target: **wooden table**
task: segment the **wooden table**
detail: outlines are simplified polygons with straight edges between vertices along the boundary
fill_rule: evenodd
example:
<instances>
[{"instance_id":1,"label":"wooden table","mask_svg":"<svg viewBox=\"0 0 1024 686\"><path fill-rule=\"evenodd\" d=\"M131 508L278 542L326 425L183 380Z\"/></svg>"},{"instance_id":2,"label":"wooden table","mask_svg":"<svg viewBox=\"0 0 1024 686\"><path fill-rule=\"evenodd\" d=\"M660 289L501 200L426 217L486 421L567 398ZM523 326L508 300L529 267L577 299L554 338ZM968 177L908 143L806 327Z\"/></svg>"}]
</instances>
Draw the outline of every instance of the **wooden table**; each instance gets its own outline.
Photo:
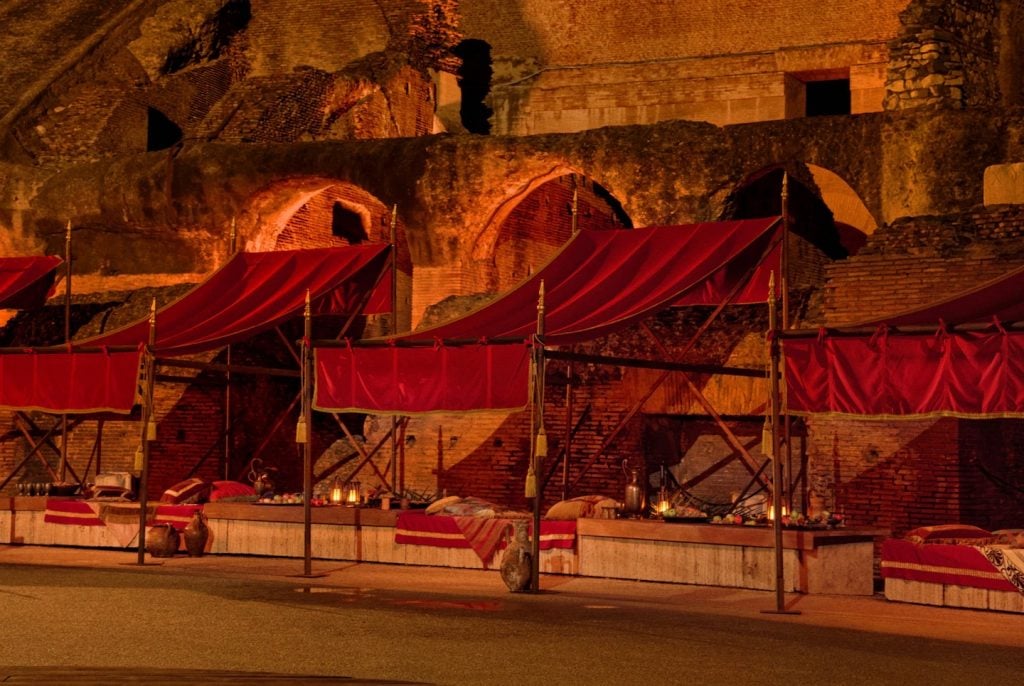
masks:
<instances>
[{"instance_id":1,"label":"wooden table","mask_svg":"<svg viewBox=\"0 0 1024 686\"><path fill-rule=\"evenodd\" d=\"M658 520L614 520L589 519L578 521L579 571L581 575L769 590L775 589L774 533L770 527L737 525L671 523ZM841 528L832 530L783 530L784 589L791 592L857 595L872 595L874 540L888 534L887 530L867 528Z\"/></svg>"}]
</instances>

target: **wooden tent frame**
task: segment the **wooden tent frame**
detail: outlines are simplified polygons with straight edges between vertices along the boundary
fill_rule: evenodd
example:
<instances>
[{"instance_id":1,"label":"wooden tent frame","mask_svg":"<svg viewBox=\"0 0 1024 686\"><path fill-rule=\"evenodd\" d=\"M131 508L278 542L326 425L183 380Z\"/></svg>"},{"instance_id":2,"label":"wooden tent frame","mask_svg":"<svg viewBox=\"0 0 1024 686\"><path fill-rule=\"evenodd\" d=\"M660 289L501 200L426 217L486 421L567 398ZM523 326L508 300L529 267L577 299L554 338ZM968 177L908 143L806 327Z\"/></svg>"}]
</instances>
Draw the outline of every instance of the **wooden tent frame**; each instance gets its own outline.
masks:
<instances>
[{"instance_id":1,"label":"wooden tent frame","mask_svg":"<svg viewBox=\"0 0 1024 686\"><path fill-rule=\"evenodd\" d=\"M230 479L230 444L233 425L231 414L231 375L242 374L303 378L303 359L311 333L309 291L304 315L306 332L298 352L278 325L273 328L299 367L290 369L231 364L231 344L225 346L228 363L198 362L173 358L158 358L153 351L156 333L156 299L151 302L148 343L143 347L139 392L140 402L140 440L134 472L139 472L139 503L138 564L144 564L147 511L150 442L156 441L155 424L152 415L156 381L191 384L195 379L157 374L157 366L193 370L222 372L225 376L225 427L207 452L188 473L195 474L220 439L224 438L225 476ZM69 471L79 486L83 486L94 458L99 473L102 457L102 429L107 417L105 412L96 417L97 433L86 469L81 476L75 472L66 455L70 429L86 420L87 412L70 421L67 413L59 413L60 423L43 432L23 410L14 410L19 432L32 445L27 454L0 483L0 488L6 486L35 455L53 478L63 481ZM317 481L327 477L356 454L362 458L358 469L369 463L382 481L387 484L386 472L381 472L372 459L380 445L368 453L355 439L336 413L331 413L354 449L352 455L340 459L321 474ZM70 324L72 284L72 226L70 220L67 225L65 247L66 272L65 277L64 329L65 346L71 346ZM392 311L396 305L395 286L397 265L395 243L397 212L396 206L392 211L390 268L392 275ZM374 287L368 290L359 306L346 320L335 337L341 339L364 308L386 270L382 270ZM298 402L306 396L302 385L295 398L272 425L268 436L257 451L261 451ZM55 471L41 454L42 447L51 447L59 456L59 467ZM64 352L49 346L41 348L24 347L0 349L0 352ZM232 220L230 240L230 256L237 253L235 224ZM136 346L110 346L104 349L111 352L136 351ZM51 437L60 426L62 436L61 446L54 446ZM32 441L31 430L44 434L38 441ZM304 480L313 478L311 469L304 469ZM100 348L82 347L76 349L86 353ZM305 485L307 508L311 498Z\"/></svg>"},{"instance_id":2,"label":"wooden tent frame","mask_svg":"<svg viewBox=\"0 0 1024 686\"><path fill-rule=\"evenodd\" d=\"M542 281L538 295L536 331L532 337L533 350L530 406L531 422L531 443L526 480L526 493L532 504L533 531L539 533L544 488L557 465L551 464L547 477L543 477L547 450L547 436L544 427L545 360L565 360L571 365L577 362L662 370L662 374L652 383L648 391L626 414L584 466L583 473L593 465L622 429L672 372L682 372L689 388L722 431L754 481L772 490L775 512L781 512L781 504L787 484L783 483L781 459L771 459L773 470L770 482L761 475L766 464L759 465L700 390L685 373L711 373L770 379L769 407L772 419L772 454L779 457L783 444L789 453L788 427L784 433L779 428L789 426L789 419L782 414L783 408L780 370L774 366L769 370L714 365L681 363L676 361L693 348L725 308L741 291L745 278L718 305L675 357L667 361L579 354L571 346L569 351L547 350L544 343L545 325L544 285ZM788 175L784 173L782 192L781 270L783 274L780 300L784 314L788 310L787 278L789 253ZM312 362L311 348L342 345L339 341L313 341L308 335L305 343L310 349L304 366L303 390L308 423L312 415L312 380L315 374ZM775 612L784 612L784 582L781 517L774 517L777 603ZM478 343L476 339L444 339L440 340L354 341L350 344L367 347L390 345L401 347L433 346L439 343L450 346ZM569 494L568 467L572 435L571 416L571 381L567 386L566 446L562 452L563 494ZM539 592L540 537L536 534L531 537L532 555L531 591ZM770 340L775 340L777 302L773 276L768 298ZM305 573L311 572L311 516L307 509L305 520ZM668 352L649 328L641 324L667 358ZM522 343L522 338L494 338L489 343ZM574 193L573 212L575 234L576 198ZM305 499L308 503L311 493L307 490ZM782 484L784 488L774 488L772 484ZM581 472L572 486L580 482Z\"/></svg>"}]
</instances>

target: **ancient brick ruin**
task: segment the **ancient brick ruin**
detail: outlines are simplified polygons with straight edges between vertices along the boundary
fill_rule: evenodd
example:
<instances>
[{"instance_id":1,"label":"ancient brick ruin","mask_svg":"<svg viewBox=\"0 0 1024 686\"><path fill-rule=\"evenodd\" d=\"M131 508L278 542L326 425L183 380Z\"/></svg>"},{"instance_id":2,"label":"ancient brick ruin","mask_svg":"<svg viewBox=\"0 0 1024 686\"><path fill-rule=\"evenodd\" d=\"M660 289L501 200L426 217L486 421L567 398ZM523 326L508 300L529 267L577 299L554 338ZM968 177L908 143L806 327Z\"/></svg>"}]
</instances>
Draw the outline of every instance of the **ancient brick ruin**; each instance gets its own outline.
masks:
<instances>
[{"instance_id":1,"label":"ancient brick ruin","mask_svg":"<svg viewBox=\"0 0 1024 686\"><path fill-rule=\"evenodd\" d=\"M5 53L19 56L0 65L0 247L5 255L62 253L68 220L74 235L72 325L79 338L144 316L152 297L167 303L226 260L232 229L244 249L271 250L388 240L393 209L400 265L398 312L359 323L366 335L413 329L457 315L507 289L542 264L571 234L575 193L580 227L643 226L778 214L782 171L790 177L796 261L792 278L798 326L839 325L929 302L1024 264L1024 5L1010 0L840 0L824 12L815 0L653 2L645 13L617 2L404 0L164 0L57 0L43 4L17 0L0 9L0 22L19 28L0 38ZM921 524L961 521L992 527L1020 523L1024 467L1020 419L886 421L809 417L797 426L793 448L808 461L802 507L841 507L853 523L905 530ZM654 372L554 363L548 368L547 414L556 455L568 424L576 427L568 477L575 493L621 493L623 458L644 458L651 474L663 466L691 478L730 453L713 421L679 379L669 379L605 446L611 432L644 395ZM157 393L158 433L149 488L157 492L186 476L244 478L253 455L278 466L284 481L299 486L293 414L278 421L298 390L294 378L232 377L232 437L225 449L224 374L164 369ZM405 482L419 494L445 491L522 505L530 417L521 414L414 417L404 432ZM131 470L139 436L137 417L74 422L67 452L78 470ZM731 307L686 361L765 367L763 307ZM739 437L757 443L767 400L764 382L704 375L696 380ZM64 300L59 293L40 311L9 314L0 335L7 347L61 343ZM670 350L681 345L707 312L694 308L665 313L650 325ZM255 365L292 365L275 335L234 347L233 360ZM9 412L0 413L0 473L8 474L29 445ZM750 477L734 463L694 488L708 501L727 501ZM349 453L342 430L330 417L317 417L314 435L322 466ZM588 351L624 356L649 352L651 338L637 330L585 345ZM390 425L387 418L354 417L350 428L373 444ZM31 461L21 479L44 479L42 467ZM57 419L37 414L36 438ZM544 496L561 495L560 467ZM573 415L567 416L567 377L573 386Z\"/></svg>"}]
</instances>

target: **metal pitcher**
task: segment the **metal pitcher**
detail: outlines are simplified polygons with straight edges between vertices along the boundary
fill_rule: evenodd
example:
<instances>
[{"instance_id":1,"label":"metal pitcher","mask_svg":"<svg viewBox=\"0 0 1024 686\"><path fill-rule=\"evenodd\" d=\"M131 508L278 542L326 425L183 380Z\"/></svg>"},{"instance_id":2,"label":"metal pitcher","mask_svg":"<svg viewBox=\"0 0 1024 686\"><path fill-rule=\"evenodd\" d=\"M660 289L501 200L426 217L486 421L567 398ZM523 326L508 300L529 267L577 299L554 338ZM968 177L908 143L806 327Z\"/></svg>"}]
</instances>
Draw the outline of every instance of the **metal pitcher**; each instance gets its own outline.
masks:
<instances>
[{"instance_id":1,"label":"metal pitcher","mask_svg":"<svg viewBox=\"0 0 1024 686\"><path fill-rule=\"evenodd\" d=\"M640 469L630 467L628 458L623 461L623 471L627 478L624 495L624 501L622 513L627 516L640 516L644 510L646 498L646 486L640 475Z\"/></svg>"}]
</instances>

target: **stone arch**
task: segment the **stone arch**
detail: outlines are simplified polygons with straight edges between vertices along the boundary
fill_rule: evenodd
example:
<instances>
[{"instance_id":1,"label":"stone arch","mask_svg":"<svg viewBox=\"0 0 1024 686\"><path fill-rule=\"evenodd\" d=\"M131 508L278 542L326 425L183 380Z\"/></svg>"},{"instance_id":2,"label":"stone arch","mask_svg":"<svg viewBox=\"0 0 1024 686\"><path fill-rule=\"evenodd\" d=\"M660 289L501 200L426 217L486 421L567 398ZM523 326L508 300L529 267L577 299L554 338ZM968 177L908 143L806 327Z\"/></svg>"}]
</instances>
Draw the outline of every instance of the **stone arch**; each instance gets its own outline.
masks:
<instances>
[{"instance_id":1,"label":"stone arch","mask_svg":"<svg viewBox=\"0 0 1024 686\"><path fill-rule=\"evenodd\" d=\"M726 205L726 216L733 218L748 218L780 215L782 210L782 184L784 173L788 175L788 208L790 224L788 284L791 290L810 291L822 287L825 279L825 265L834 260L846 258L849 254L840 241L832 213L822 198L814 177L804 163L792 162L770 165L749 175L731 192Z\"/></svg>"},{"instance_id":2,"label":"stone arch","mask_svg":"<svg viewBox=\"0 0 1024 686\"><path fill-rule=\"evenodd\" d=\"M632 227L632 221L614 195L599 183L576 171L564 169L558 169L530 180L520 191L510 198L493 214L481 239L473 243L471 264L486 265L489 276L488 289L499 293L513 286L547 261L553 253L571 237L573 224L572 209L573 194L577 196L576 228L603 229Z\"/></svg>"},{"instance_id":3,"label":"stone arch","mask_svg":"<svg viewBox=\"0 0 1024 686\"><path fill-rule=\"evenodd\" d=\"M828 169L812 164L806 164L817 186L822 200L831 211L840 242L850 255L855 254L877 228L879 224L856 191L838 174Z\"/></svg>"},{"instance_id":4,"label":"stone arch","mask_svg":"<svg viewBox=\"0 0 1024 686\"><path fill-rule=\"evenodd\" d=\"M237 221L238 241L240 249L252 251L284 250L352 245L363 242L390 242L392 210L370 192L348 182L321 177L279 181L253 195ZM397 324L399 332L409 329L412 279L412 266L404 222L396 215L395 238L397 250ZM358 231L337 231L338 209L358 221Z\"/></svg>"}]
</instances>

